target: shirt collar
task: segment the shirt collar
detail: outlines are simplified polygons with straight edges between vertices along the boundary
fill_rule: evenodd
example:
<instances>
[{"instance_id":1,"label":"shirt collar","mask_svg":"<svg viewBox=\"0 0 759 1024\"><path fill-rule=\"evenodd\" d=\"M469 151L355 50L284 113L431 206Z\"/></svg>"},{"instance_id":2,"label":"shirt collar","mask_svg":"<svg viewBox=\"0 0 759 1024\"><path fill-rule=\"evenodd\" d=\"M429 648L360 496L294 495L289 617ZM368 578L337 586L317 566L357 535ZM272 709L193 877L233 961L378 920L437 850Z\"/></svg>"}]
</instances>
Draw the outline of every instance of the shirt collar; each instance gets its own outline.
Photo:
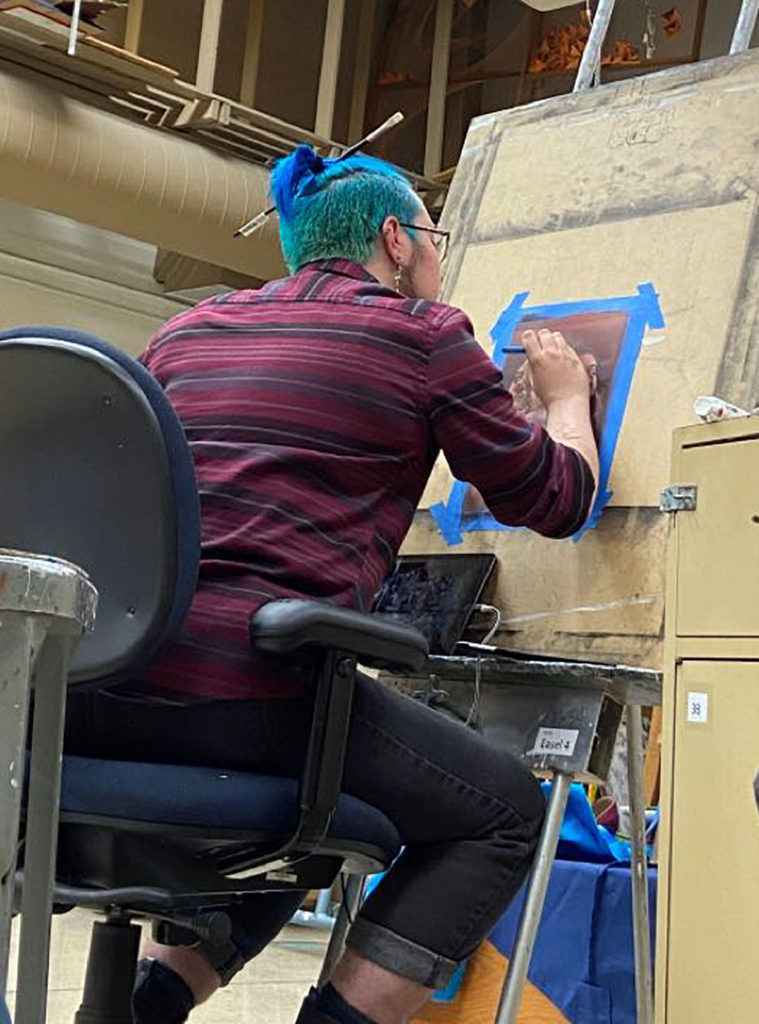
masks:
<instances>
[{"instance_id":1,"label":"shirt collar","mask_svg":"<svg viewBox=\"0 0 759 1024\"><path fill-rule=\"evenodd\" d=\"M307 265L301 270L316 269L322 272L336 274L367 282L378 283L377 279L360 264L346 259L338 258L334 258L317 261Z\"/></svg>"}]
</instances>

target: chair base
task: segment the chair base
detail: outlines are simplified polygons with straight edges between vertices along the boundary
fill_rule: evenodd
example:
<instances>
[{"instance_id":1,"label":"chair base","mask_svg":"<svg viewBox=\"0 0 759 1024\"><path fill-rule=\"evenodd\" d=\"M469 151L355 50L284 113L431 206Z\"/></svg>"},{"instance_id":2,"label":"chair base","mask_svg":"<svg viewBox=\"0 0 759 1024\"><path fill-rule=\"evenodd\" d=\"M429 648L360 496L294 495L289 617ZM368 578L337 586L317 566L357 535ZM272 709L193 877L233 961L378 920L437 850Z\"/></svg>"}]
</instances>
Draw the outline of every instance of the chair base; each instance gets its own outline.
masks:
<instances>
[{"instance_id":1,"label":"chair base","mask_svg":"<svg viewBox=\"0 0 759 1024\"><path fill-rule=\"evenodd\" d=\"M94 922L85 978L83 999L75 1018L75 1024L133 1024L132 1007L132 997L141 933L141 928L122 919L115 919L104 922Z\"/></svg>"}]
</instances>

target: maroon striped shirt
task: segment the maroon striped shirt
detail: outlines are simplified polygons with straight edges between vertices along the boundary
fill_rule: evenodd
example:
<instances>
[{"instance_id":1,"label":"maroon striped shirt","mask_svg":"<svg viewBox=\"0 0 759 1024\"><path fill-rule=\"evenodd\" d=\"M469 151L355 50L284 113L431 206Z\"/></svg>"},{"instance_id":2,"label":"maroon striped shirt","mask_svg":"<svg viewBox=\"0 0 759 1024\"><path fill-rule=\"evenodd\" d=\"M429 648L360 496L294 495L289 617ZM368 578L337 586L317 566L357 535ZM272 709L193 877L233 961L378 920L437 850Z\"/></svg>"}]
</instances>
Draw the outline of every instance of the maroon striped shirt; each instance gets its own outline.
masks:
<instances>
[{"instance_id":1,"label":"maroon striped shirt","mask_svg":"<svg viewBox=\"0 0 759 1024\"><path fill-rule=\"evenodd\" d=\"M185 429L194 460L201 502L202 552L199 586L180 639L143 679L154 695L183 701L301 695L308 675L300 663L277 667L249 651L247 627L250 614L269 599L300 595L366 611L393 563L441 448L456 476L475 484L500 522L527 526L549 536L564 537L578 530L588 512L594 486L588 465L575 451L554 443L542 428L528 424L515 409L500 373L475 339L466 314L447 305L406 298L383 286L358 264L330 259L260 289L217 296L174 318L155 337L141 360L162 384Z\"/></svg>"}]
</instances>

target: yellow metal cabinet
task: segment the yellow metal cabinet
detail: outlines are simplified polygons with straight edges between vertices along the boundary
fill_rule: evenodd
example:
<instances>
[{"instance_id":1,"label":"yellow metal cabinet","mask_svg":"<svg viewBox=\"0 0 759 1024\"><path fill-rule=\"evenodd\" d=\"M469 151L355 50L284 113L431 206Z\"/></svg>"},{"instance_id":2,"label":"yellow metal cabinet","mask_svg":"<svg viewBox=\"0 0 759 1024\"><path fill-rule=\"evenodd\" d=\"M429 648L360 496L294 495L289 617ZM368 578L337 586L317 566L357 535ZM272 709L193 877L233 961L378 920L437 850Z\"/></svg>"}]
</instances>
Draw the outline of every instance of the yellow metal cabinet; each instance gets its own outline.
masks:
<instances>
[{"instance_id":1,"label":"yellow metal cabinet","mask_svg":"<svg viewBox=\"0 0 759 1024\"><path fill-rule=\"evenodd\" d=\"M656 1014L657 1024L757 1024L759 1020L759 819L753 793L753 779L759 769L759 418L676 431L673 460L673 484L697 486L696 509L674 513L668 572L660 850Z\"/></svg>"}]
</instances>

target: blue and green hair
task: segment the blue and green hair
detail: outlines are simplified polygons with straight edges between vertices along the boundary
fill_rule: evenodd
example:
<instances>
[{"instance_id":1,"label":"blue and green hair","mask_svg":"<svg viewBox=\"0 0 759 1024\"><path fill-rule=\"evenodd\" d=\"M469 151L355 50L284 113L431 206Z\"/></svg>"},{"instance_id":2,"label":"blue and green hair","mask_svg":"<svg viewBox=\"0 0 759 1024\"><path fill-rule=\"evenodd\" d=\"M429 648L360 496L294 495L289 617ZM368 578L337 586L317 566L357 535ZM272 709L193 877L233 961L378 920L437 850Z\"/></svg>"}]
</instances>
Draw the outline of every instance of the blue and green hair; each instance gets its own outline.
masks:
<instances>
[{"instance_id":1,"label":"blue and green hair","mask_svg":"<svg viewBox=\"0 0 759 1024\"><path fill-rule=\"evenodd\" d=\"M277 163L271 174L271 194L279 214L281 246L288 266L292 272L313 261L334 258L341 258L364 264L370 258L373 247L385 219L391 215L412 224L420 212L421 203L408 180L400 170L383 160L359 154L342 159L321 158L309 145L300 145L292 154Z\"/></svg>"}]
</instances>

